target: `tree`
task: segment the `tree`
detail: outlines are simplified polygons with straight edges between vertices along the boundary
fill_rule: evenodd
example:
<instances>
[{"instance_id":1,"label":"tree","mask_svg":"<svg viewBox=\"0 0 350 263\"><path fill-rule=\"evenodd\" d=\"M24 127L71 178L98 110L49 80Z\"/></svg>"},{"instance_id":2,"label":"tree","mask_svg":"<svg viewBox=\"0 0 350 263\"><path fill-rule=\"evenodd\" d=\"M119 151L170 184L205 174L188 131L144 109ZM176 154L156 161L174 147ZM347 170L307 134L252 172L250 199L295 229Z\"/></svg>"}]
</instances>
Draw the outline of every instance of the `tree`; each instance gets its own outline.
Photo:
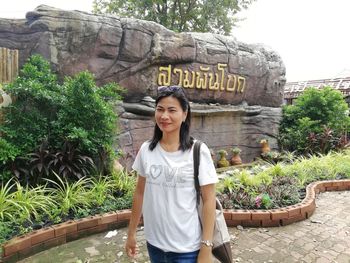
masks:
<instances>
[{"instance_id":1,"label":"tree","mask_svg":"<svg viewBox=\"0 0 350 263\"><path fill-rule=\"evenodd\" d=\"M341 138L349 132L350 126L350 117L348 116L349 110L348 106L340 92L330 87L326 87L321 90L314 88L309 88L300 96L296 100L295 105L290 105L283 107L282 120L280 124L280 132L279 139L281 147L287 150L294 151L301 153L308 153L316 151L326 152L337 146Z\"/></svg>"},{"instance_id":2,"label":"tree","mask_svg":"<svg viewBox=\"0 0 350 263\"><path fill-rule=\"evenodd\" d=\"M128 17L152 21L156 22L176 32L186 32L190 31L201 32L209 32L228 35L238 20L235 16L238 12L248 7L254 0L224 0L222 1L212 0L138 0L94 0L94 13L104 13L115 14L121 17Z\"/></svg>"}]
</instances>

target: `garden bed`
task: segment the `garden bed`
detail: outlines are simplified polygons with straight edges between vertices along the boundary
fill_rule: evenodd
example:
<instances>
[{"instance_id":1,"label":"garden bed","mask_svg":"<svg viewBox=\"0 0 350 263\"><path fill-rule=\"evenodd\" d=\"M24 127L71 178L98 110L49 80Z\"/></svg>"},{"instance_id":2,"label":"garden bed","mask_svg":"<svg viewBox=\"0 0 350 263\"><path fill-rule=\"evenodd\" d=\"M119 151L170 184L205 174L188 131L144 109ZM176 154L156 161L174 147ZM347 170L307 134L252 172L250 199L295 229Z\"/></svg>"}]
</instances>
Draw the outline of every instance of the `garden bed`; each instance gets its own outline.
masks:
<instances>
[{"instance_id":1,"label":"garden bed","mask_svg":"<svg viewBox=\"0 0 350 263\"><path fill-rule=\"evenodd\" d=\"M2 259L3 262L14 262L44 250L93 234L115 229L126 226L130 218L131 214L131 210L122 210L117 212L112 212L104 214L70 221L55 225L20 236L14 238L2 245L3 250ZM316 208L315 200L317 193L328 191L339 191L350 190L350 179L345 180L335 180L315 182L307 186L306 191L306 196L302 202L292 206L285 207L280 209L264 210L225 210L224 213L227 225L231 227L239 225L250 227L270 227L283 226L309 218L313 213Z\"/></svg>"}]
</instances>

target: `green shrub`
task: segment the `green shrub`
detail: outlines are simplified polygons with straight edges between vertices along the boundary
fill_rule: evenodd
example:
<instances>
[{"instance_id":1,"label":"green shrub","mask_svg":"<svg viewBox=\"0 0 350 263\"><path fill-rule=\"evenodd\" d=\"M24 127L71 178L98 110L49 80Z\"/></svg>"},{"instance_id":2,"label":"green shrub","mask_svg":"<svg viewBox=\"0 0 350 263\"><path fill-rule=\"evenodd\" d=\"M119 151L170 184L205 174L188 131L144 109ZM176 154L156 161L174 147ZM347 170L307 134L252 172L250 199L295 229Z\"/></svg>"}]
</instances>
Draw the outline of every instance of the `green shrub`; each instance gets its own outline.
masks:
<instances>
[{"instance_id":1,"label":"green shrub","mask_svg":"<svg viewBox=\"0 0 350 263\"><path fill-rule=\"evenodd\" d=\"M56 75L51 72L49 63L39 56L35 55L30 57L21 70L19 76L15 81L4 87L4 90L14 98L13 102L9 107L3 108L4 114L4 122L0 129L4 140L5 140L17 150L16 156L20 155L23 156L37 147L41 142L45 138L51 133L51 122L58 118L56 116L57 111L60 106L61 92L58 84Z\"/></svg>"},{"instance_id":2,"label":"green shrub","mask_svg":"<svg viewBox=\"0 0 350 263\"><path fill-rule=\"evenodd\" d=\"M58 83L57 77L51 70L48 62L38 55L30 57L21 70L18 78L12 83L4 87L5 91L14 98L13 103L8 107L3 109L4 123L0 127L0 132L3 136L0 140L0 174L8 175L9 172L18 177L22 182L36 184L53 171L61 175L61 167L58 160L69 159L70 153L66 152L54 160L67 144L72 145L86 165L75 166L75 171L71 173L70 169L65 169L65 174L70 173L73 180L88 174L92 167L97 167L103 172L107 172L114 154L112 147L117 130L116 123L116 115L113 111L113 103L121 98L122 89L116 84L111 83L99 88L95 83L93 76L87 72L82 72L73 77L67 77L62 85ZM48 166L51 160L55 165ZM91 165L90 159L97 165Z\"/></svg>"},{"instance_id":3,"label":"green shrub","mask_svg":"<svg viewBox=\"0 0 350 263\"><path fill-rule=\"evenodd\" d=\"M295 105L290 105L283 107L282 116L279 133L279 142L282 149L290 151L296 151L302 154L318 152L326 153L331 150L342 146L345 134L350 131L350 118L348 115L348 106L340 92L329 87L320 90L313 88L309 88L300 96L296 100Z\"/></svg>"}]
</instances>

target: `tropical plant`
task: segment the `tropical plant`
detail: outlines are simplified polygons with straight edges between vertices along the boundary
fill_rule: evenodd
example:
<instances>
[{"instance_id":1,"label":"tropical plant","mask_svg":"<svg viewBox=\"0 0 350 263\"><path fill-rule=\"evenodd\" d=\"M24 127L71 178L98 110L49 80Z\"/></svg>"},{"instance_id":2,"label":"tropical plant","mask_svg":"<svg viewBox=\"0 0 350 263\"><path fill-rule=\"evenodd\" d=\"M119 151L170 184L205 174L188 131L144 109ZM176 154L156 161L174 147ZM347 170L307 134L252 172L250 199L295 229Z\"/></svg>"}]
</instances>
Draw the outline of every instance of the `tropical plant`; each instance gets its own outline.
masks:
<instances>
[{"instance_id":1,"label":"tropical plant","mask_svg":"<svg viewBox=\"0 0 350 263\"><path fill-rule=\"evenodd\" d=\"M48 148L48 141L44 140L36 151L28 154L28 169L29 169L33 184L35 185L39 182L45 177L49 177L50 173L49 164L53 156L49 149Z\"/></svg>"},{"instance_id":2,"label":"tropical plant","mask_svg":"<svg viewBox=\"0 0 350 263\"><path fill-rule=\"evenodd\" d=\"M101 206L105 201L107 199L113 198L112 191L113 184L112 179L111 177L107 176L103 177L101 174L98 179L93 179L92 184L91 192L90 192L93 202L99 206Z\"/></svg>"},{"instance_id":3,"label":"tropical plant","mask_svg":"<svg viewBox=\"0 0 350 263\"><path fill-rule=\"evenodd\" d=\"M78 208L83 207L90 207L92 203L91 196L89 192L89 187L91 184L91 179L83 177L76 181L77 182L70 183L66 180L61 178L61 177L54 173L56 180L46 179L53 186L48 189L52 194L52 198L57 202L58 211L64 216L67 216L71 211L77 214Z\"/></svg>"},{"instance_id":4,"label":"tropical plant","mask_svg":"<svg viewBox=\"0 0 350 263\"><path fill-rule=\"evenodd\" d=\"M235 178L231 176L225 176L222 180L220 184L217 187L217 191L221 193L222 193L226 192L231 193L236 190L240 188L241 187Z\"/></svg>"},{"instance_id":5,"label":"tropical plant","mask_svg":"<svg viewBox=\"0 0 350 263\"><path fill-rule=\"evenodd\" d=\"M342 138L347 142L347 138L343 137L350 131L350 118L348 115L349 108L340 91L327 87L320 90L315 88L309 88L304 91L302 95L297 98L295 104L283 107L282 115L282 120L280 125L279 138L279 142L282 148L286 150L293 151L303 154L318 152L326 153L331 150L337 148L337 144Z\"/></svg>"},{"instance_id":6,"label":"tropical plant","mask_svg":"<svg viewBox=\"0 0 350 263\"><path fill-rule=\"evenodd\" d=\"M222 156L227 156L227 151L223 149L222 149L218 151L219 155Z\"/></svg>"},{"instance_id":7,"label":"tropical plant","mask_svg":"<svg viewBox=\"0 0 350 263\"><path fill-rule=\"evenodd\" d=\"M248 0L210 1L200 1L196 0L186 1L181 0L177 1L173 0L169 1L147 0L134 1L110 0L94 0L94 13L109 13L118 15L122 17L130 17L152 21L156 22L172 30L179 32L189 31L218 33L228 35L238 20L235 15L242 10L247 8L254 0Z\"/></svg>"},{"instance_id":8,"label":"tropical plant","mask_svg":"<svg viewBox=\"0 0 350 263\"><path fill-rule=\"evenodd\" d=\"M14 215L18 205L15 205L17 204L13 202L11 195L12 188L14 187L14 184L11 184L13 180L9 180L4 186L2 183L0 190L0 215L1 221L7 221L12 220L14 219Z\"/></svg>"},{"instance_id":9,"label":"tropical plant","mask_svg":"<svg viewBox=\"0 0 350 263\"><path fill-rule=\"evenodd\" d=\"M249 172L249 171L245 169L241 171L240 172L237 176L237 177L242 185L245 187L258 187L261 183L261 181L259 177Z\"/></svg>"},{"instance_id":10,"label":"tropical plant","mask_svg":"<svg viewBox=\"0 0 350 263\"><path fill-rule=\"evenodd\" d=\"M236 147L235 147L231 149L232 153L235 154L240 154L242 150L240 148Z\"/></svg>"},{"instance_id":11,"label":"tropical plant","mask_svg":"<svg viewBox=\"0 0 350 263\"><path fill-rule=\"evenodd\" d=\"M90 171L95 167L92 159L88 156L82 155L78 149L78 147L75 147L71 142L65 141L62 146L62 150L58 151L52 155L52 159L49 163L49 168L57 173L60 177L70 181L78 179L87 176Z\"/></svg>"},{"instance_id":12,"label":"tropical plant","mask_svg":"<svg viewBox=\"0 0 350 263\"><path fill-rule=\"evenodd\" d=\"M282 159L284 163L293 163L296 158L296 156L295 152L285 151L283 151L282 154Z\"/></svg>"},{"instance_id":13,"label":"tropical plant","mask_svg":"<svg viewBox=\"0 0 350 263\"><path fill-rule=\"evenodd\" d=\"M114 193L112 194L116 197L121 197L123 196L134 192L136 184L136 177L134 174L130 174L125 170L121 170L119 171L114 171L111 173L113 189Z\"/></svg>"},{"instance_id":14,"label":"tropical plant","mask_svg":"<svg viewBox=\"0 0 350 263\"><path fill-rule=\"evenodd\" d=\"M51 196L49 195L45 186L38 186L34 188L29 188L29 186L25 187L21 186L19 182L16 182L16 190L11 195L12 203L16 205L16 211L13 213L19 223L23 223L23 222L32 220L32 215L36 219L41 218L41 214L43 213L49 214L50 209L54 206L55 203Z\"/></svg>"},{"instance_id":15,"label":"tropical plant","mask_svg":"<svg viewBox=\"0 0 350 263\"><path fill-rule=\"evenodd\" d=\"M268 168L263 172L261 173L265 173L273 177L280 176L284 176L285 174L284 167L285 166L279 163L278 163L274 165L273 165Z\"/></svg>"},{"instance_id":16,"label":"tropical plant","mask_svg":"<svg viewBox=\"0 0 350 263\"><path fill-rule=\"evenodd\" d=\"M0 174L7 176L11 173L17 176L21 182L28 183L28 177L31 173L32 184L39 182L41 177L47 176L50 172L46 163L51 153L56 153L57 160L62 160L61 147L66 143L73 145L80 154L83 170L78 173L76 168L74 174L80 176L86 175L91 159L100 162L109 162L113 159L114 153L112 146L116 137L116 115L113 111L113 103L120 98L123 91L118 85L111 83L101 87L97 87L92 75L87 72L82 72L73 77L66 78L63 84L59 84L56 75L51 72L50 64L38 55L32 55L22 69L18 78L12 83L5 85L4 90L15 99L11 105L2 110L4 121L0 127L0 132L2 136L0 140ZM111 165L98 163L105 174ZM61 172L59 167L56 173L60 174L73 171L65 167ZM101 160L100 155L107 155Z\"/></svg>"}]
</instances>

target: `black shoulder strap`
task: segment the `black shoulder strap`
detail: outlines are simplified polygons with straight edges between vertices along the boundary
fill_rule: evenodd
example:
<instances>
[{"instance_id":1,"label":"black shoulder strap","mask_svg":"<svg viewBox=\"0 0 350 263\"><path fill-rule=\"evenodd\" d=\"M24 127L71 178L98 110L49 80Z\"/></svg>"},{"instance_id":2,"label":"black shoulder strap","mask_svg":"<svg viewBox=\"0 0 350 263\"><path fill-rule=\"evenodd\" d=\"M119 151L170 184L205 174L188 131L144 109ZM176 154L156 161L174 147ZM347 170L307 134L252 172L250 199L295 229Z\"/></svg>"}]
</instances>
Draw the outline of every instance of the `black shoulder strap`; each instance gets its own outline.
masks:
<instances>
[{"instance_id":1,"label":"black shoulder strap","mask_svg":"<svg viewBox=\"0 0 350 263\"><path fill-rule=\"evenodd\" d=\"M200 200L200 188L198 176L199 176L199 172L200 156L200 149L202 142L198 140L196 140L195 144L194 142L193 154L194 172L194 179L196 192L197 200L197 204L199 204Z\"/></svg>"}]
</instances>

